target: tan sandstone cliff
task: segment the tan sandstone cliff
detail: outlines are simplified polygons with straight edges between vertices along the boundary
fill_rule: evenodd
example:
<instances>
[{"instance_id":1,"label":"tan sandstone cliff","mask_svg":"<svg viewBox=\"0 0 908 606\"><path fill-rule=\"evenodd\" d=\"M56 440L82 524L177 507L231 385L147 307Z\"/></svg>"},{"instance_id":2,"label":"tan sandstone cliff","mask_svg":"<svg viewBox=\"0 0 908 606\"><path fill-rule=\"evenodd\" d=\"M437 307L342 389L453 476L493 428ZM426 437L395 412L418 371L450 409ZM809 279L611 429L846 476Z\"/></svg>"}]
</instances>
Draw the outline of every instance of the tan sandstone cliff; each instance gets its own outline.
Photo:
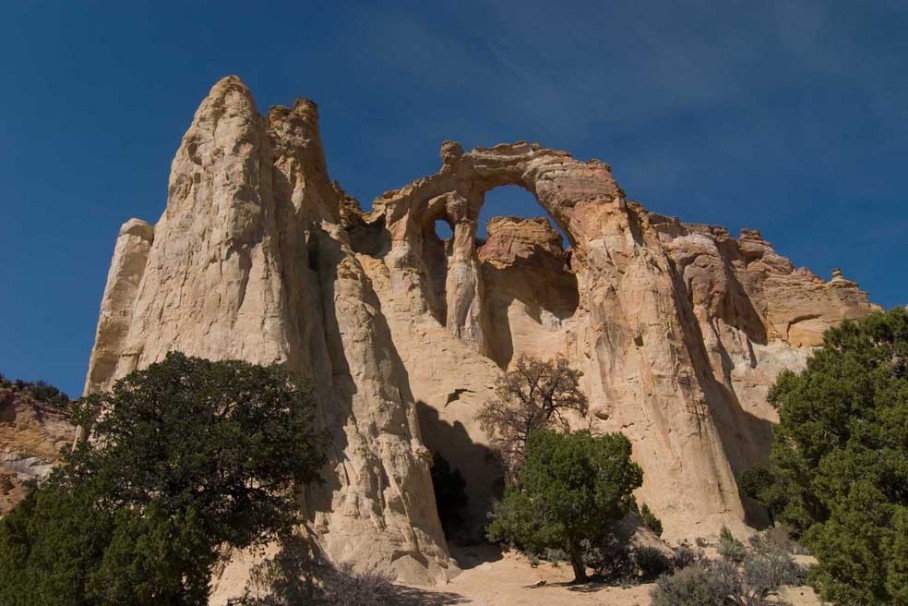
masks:
<instances>
[{"instance_id":1,"label":"tan sandstone cliff","mask_svg":"<svg viewBox=\"0 0 908 606\"><path fill-rule=\"evenodd\" d=\"M198 110L172 164L166 212L154 227L133 219L120 230L104 296L85 391L103 389L128 372L163 358L169 349L214 359L237 358L258 363L284 362L317 384L322 421L335 435L325 486L305 496L305 505L327 552L334 558L415 582L440 581L455 572L438 522L428 470L432 452L442 453L466 478L472 522L478 528L501 481L474 416L502 372L521 352L546 358L562 352L582 373L592 412L586 423L601 431L622 431L629 437L646 476L639 495L662 519L669 539L710 535L724 524L742 531L748 515L734 476L766 458L774 412L764 396L779 370L800 367L826 327L871 310L865 293L839 276L828 283L782 258L753 230L735 238L719 227L687 224L651 213L626 198L606 164L523 143L464 151L455 143L444 143L440 172L379 197L367 214L330 179L319 136L316 104L306 100L259 115L249 90L235 76L217 82ZM548 219L498 218L490 222L486 243L476 241L478 216L487 190L514 184L532 192ZM454 237L442 242L434 233L437 219L450 224ZM568 236L567 252L549 220Z\"/></svg>"},{"instance_id":2,"label":"tan sandstone cliff","mask_svg":"<svg viewBox=\"0 0 908 606\"><path fill-rule=\"evenodd\" d=\"M25 496L25 482L32 480L42 481L49 475L52 468L59 460L61 450L71 444L75 428L67 411L36 399L21 389L0 386L0 516L6 515Z\"/></svg>"}]
</instances>

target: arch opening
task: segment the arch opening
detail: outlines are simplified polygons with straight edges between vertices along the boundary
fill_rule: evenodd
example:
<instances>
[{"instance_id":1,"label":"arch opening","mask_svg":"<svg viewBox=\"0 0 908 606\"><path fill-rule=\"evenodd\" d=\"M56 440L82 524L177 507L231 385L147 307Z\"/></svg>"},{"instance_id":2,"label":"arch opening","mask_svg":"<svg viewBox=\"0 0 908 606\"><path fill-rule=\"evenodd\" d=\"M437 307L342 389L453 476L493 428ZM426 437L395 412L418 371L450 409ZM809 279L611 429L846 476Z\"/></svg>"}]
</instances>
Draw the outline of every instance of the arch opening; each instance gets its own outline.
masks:
<instances>
[{"instance_id":1,"label":"arch opening","mask_svg":"<svg viewBox=\"0 0 908 606\"><path fill-rule=\"evenodd\" d=\"M438 322L442 324L446 324L447 306L446 285L448 273L449 259L453 242L453 227L448 218L442 215L426 224L422 236L423 258L429 290L427 296L431 312Z\"/></svg>"},{"instance_id":2,"label":"arch opening","mask_svg":"<svg viewBox=\"0 0 908 606\"><path fill-rule=\"evenodd\" d=\"M495 188L486 192L479 214L479 232L477 256L479 261L483 295L482 307L485 327L486 354L503 369L507 368L516 355L523 353L545 359L566 347L564 322L573 316L579 305L579 291L576 277L570 266L570 253L565 247L569 241L564 232L557 227L532 193L517 184Z\"/></svg>"},{"instance_id":3,"label":"arch opening","mask_svg":"<svg viewBox=\"0 0 908 606\"><path fill-rule=\"evenodd\" d=\"M434 231L436 238L442 241L453 239L453 231L447 219L439 218L434 221Z\"/></svg>"},{"instance_id":4,"label":"arch opening","mask_svg":"<svg viewBox=\"0 0 908 606\"><path fill-rule=\"evenodd\" d=\"M569 241L531 191L521 184L507 184L462 195L457 192L436 195L425 202L416 218L419 227L414 243L420 257L416 264L422 275L423 292L431 315L451 333L505 369L518 353L547 358L568 347L563 323L573 316L579 305L578 283L571 266L571 253L565 246Z\"/></svg>"},{"instance_id":5,"label":"arch opening","mask_svg":"<svg viewBox=\"0 0 908 606\"><path fill-rule=\"evenodd\" d=\"M533 194L522 186L514 184L496 187L485 192L477 223L477 237L483 241L487 238L488 222L496 217L511 216L523 219L542 217L560 234L562 248L568 246L569 240L564 231L552 220Z\"/></svg>"}]
</instances>

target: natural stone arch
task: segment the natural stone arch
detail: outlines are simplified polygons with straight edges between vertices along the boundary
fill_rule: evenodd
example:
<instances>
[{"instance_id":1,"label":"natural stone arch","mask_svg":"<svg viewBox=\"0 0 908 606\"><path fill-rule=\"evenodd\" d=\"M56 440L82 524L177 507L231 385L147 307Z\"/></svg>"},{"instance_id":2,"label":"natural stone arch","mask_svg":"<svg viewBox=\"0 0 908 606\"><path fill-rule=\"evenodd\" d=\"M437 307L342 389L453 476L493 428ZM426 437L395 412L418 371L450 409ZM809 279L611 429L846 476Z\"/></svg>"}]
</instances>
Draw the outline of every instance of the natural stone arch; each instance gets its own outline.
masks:
<instances>
[{"instance_id":1,"label":"natural stone arch","mask_svg":"<svg viewBox=\"0 0 908 606\"><path fill-rule=\"evenodd\" d=\"M580 162L563 153L523 142L464 152L455 142L442 144L440 172L378 198L367 221L383 218L390 238L384 259L393 288L409 293L412 313L425 306L426 274L417 237L425 220L443 213L466 233L475 227L484 192L501 185L519 185L533 194L548 216L567 236L572 252L570 263L577 280L578 314L563 345L584 375L584 388L590 400L591 410L604 430L623 430L635 444L635 454L646 472L641 496L662 514L683 526L690 512L710 526L742 524L743 511L730 461L739 458L737 445L727 438L735 424L713 415L736 405L710 375L699 370L705 366L701 333L679 296L684 288L663 243L664 234L654 224L654 218L637 204L626 202L607 165L598 161ZM458 290L446 289L446 330L471 347L501 363L504 357L489 351L482 315L481 279L474 270L470 282ZM683 501L667 499L665 487L685 496ZM473 412L464 408L459 419L467 425ZM431 377L433 370L412 365L414 371ZM469 310L459 325L454 309Z\"/></svg>"},{"instance_id":2,"label":"natural stone arch","mask_svg":"<svg viewBox=\"0 0 908 606\"><path fill-rule=\"evenodd\" d=\"M335 437L325 485L307 493L306 504L323 549L333 557L412 582L442 579L452 572L430 496L423 423L437 413L438 423L450 430L435 442L450 447L450 462L471 473L474 487L493 477L483 462L484 434L474 422L476 409L487 399L502 368L474 348L484 343L481 322L473 322L473 301L483 301L482 278L470 297L449 306L446 268L444 321L457 330L449 331L430 315L420 250L424 223L435 213L471 235L472 208L490 188L513 184L526 188L569 238L579 298L571 326L570 359L582 372L597 430L625 432L646 475L639 496L662 518L668 539L710 535L724 525L740 532L744 515L733 474L765 456L751 447L769 445L753 431L754 420L765 427L775 414L764 395L776 372L803 364L808 347L822 342L822 329L873 309L856 285L839 277L827 282L781 258L756 231L743 231L738 239L718 228L661 217L625 200L605 163L576 161L567 154L523 142L464 152L456 143L444 144L440 172L382 196L368 216L327 175L314 104L304 100L261 117L246 87L233 76L218 83L198 111L173 163L167 211L152 231L146 224L127 224L118 239L105 293L86 390L104 389L126 372L159 359L171 348L212 358L236 358L261 364L282 361L301 374L312 376L324 421ZM418 401L432 410L417 418ZM476 269L467 262L460 267L467 276Z\"/></svg>"},{"instance_id":3,"label":"natural stone arch","mask_svg":"<svg viewBox=\"0 0 908 606\"><path fill-rule=\"evenodd\" d=\"M413 312L419 311L424 273L410 235L428 207L444 213L466 232L474 228L484 193L500 185L518 185L533 194L550 219L567 235L571 250L570 267L577 280L577 312L563 328L564 339L554 348L543 342L538 350L564 351L584 374L583 385L599 429L627 433L645 473L640 496L666 521L667 533L682 537L693 522L708 528L741 528L745 515L735 477L749 465L765 460L769 418L774 414L753 384L769 384L773 371L759 362L768 339L779 334L796 344L803 343L780 318L804 324L800 298L786 295L789 285L799 292L828 293L837 317L860 311L834 280L828 285L794 268L757 235L745 231L737 241L719 228L686 224L650 212L626 199L606 164L598 161L579 162L564 153L521 142L464 152L455 142L442 144L442 167L436 174L384 195L375 203L372 218L384 217L390 244L385 258L392 281L411 294ZM483 278L472 273L473 287L447 290L446 330L503 367L514 351L495 351L483 313ZM466 425L472 412L465 408L459 418ZM454 308L472 312L461 317L451 313ZM816 334L815 327L807 325L804 332ZM431 363L424 374L432 376Z\"/></svg>"},{"instance_id":4,"label":"natural stone arch","mask_svg":"<svg viewBox=\"0 0 908 606\"><path fill-rule=\"evenodd\" d=\"M598 161L578 162L563 152L543 149L538 145L521 142L489 148L477 148L466 154L456 142L445 142L441 149L442 166L439 172L396 191L387 192L375 202L367 223L383 218L390 239L386 262L402 272L400 277L423 296L414 300L415 305L426 307L453 334L475 349L492 356L487 337L488 327L483 317L482 300L483 288L476 247L476 236L480 212L487 192L501 186L516 185L530 192L547 216L566 236L573 251L583 246L596 226L595 214L614 204L624 207L623 194L612 179L608 166ZM444 219L452 226L453 236L443 270L434 241L427 244L427 233L434 233L434 221ZM504 357L495 354L496 361L501 362Z\"/></svg>"}]
</instances>

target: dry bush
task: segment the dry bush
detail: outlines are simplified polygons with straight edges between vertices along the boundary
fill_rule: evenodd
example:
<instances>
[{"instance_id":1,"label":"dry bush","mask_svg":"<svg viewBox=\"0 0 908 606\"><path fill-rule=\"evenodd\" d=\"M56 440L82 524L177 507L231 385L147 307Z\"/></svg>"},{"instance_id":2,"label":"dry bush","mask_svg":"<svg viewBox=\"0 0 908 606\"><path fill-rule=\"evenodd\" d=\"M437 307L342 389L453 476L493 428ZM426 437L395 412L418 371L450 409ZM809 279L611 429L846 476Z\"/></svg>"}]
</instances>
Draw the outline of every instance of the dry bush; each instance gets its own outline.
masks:
<instances>
[{"instance_id":1,"label":"dry bush","mask_svg":"<svg viewBox=\"0 0 908 606\"><path fill-rule=\"evenodd\" d=\"M806 576L806 571L792 560L788 553L775 548L749 552L741 545L745 554L741 567L729 560L710 561L701 559L683 568L679 568L677 555L674 575L661 577L651 594L653 606L762 606L783 604L775 594L781 585L802 585ZM735 554L739 553L735 546Z\"/></svg>"},{"instance_id":2,"label":"dry bush","mask_svg":"<svg viewBox=\"0 0 908 606\"><path fill-rule=\"evenodd\" d=\"M752 549L756 551L764 551L768 549L777 549L791 554L800 555L805 555L810 554L808 550L792 537L794 533L792 527L779 523L761 532L750 537L749 541Z\"/></svg>"},{"instance_id":3,"label":"dry bush","mask_svg":"<svg viewBox=\"0 0 908 606\"><path fill-rule=\"evenodd\" d=\"M714 565L699 563L685 568L670 576L663 577L657 581L657 585L651 592L652 606L713 606L726 604L729 596L739 596L741 589L740 577L734 567L725 562L719 562Z\"/></svg>"},{"instance_id":4,"label":"dry bush","mask_svg":"<svg viewBox=\"0 0 908 606\"><path fill-rule=\"evenodd\" d=\"M718 551L721 556L725 559L736 564L741 564L747 555L746 547L740 541L735 538L727 528L723 526L720 532Z\"/></svg>"},{"instance_id":5,"label":"dry bush","mask_svg":"<svg viewBox=\"0 0 908 606\"><path fill-rule=\"evenodd\" d=\"M491 445L501 458L512 479L525 458L527 441L531 432L542 429L569 429L566 413L571 410L585 415L588 409L587 397L579 390L579 373L570 367L567 360L562 356L546 361L521 355L517 360L513 369L500 378L495 387L496 398L485 403L478 416L481 426L491 436Z\"/></svg>"},{"instance_id":6,"label":"dry bush","mask_svg":"<svg viewBox=\"0 0 908 606\"><path fill-rule=\"evenodd\" d=\"M802 585L806 578L806 570L792 560L789 554L781 550L773 548L762 552L749 555L743 562L743 580L752 593L762 597L776 590L782 585L790 585L797 586Z\"/></svg>"},{"instance_id":7,"label":"dry bush","mask_svg":"<svg viewBox=\"0 0 908 606\"><path fill-rule=\"evenodd\" d=\"M398 594L398 589L384 576L374 573L355 573L350 565L346 564L332 572L326 580L325 585L325 604L330 604L334 606L387 606L403 603L403 599Z\"/></svg>"},{"instance_id":8,"label":"dry bush","mask_svg":"<svg viewBox=\"0 0 908 606\"><path fill-rule=\"evenodd\" d=\"M356 573L348 563L335 568L322 556L313 537L295 534L281 537L281 549L277 554L254 567L243 598L231 602L231 606L414 606L427 603L428 597L418 590L395 586L387 577L376 573Z\"/></svg>"},{"instance_id":9,"label":"dry bush","mask_svg":"<svg viewBox=\"0 0 908 606\"><path fill-rule=\"evenodd\" d=\"M685 545L683 545L675 550L673 561L673 567L676 571L701 562L705 558L701 549L695 549Z\"/></svg>"},{"instance_id":10,"label":"dry bush","mask_svg":"<svg viewBox=\"0 0 908 606\"><path fill-rule=\"evenodd\" d=\"M674 560L655 547L639 546L633 550L633 556L641 581L651 581L673 571L674 567Z\"/></svg>"}]
</instances>

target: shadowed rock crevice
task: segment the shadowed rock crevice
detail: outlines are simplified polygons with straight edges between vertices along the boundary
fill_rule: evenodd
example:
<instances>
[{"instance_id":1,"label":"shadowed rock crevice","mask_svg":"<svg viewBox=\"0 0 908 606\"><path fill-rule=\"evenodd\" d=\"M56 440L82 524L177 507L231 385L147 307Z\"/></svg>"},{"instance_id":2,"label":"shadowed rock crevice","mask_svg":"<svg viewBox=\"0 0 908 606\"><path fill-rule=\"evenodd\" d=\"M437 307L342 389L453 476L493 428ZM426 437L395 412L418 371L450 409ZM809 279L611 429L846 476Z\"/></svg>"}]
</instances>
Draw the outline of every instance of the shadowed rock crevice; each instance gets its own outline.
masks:
<instances>
[{"instance_id":1,"label":"shadowed rock crevice","mask_svg":"<svg viewBox=\"0 0 908 606\"><path fill-rule=\"evenodd\" d=\"M475 441L463 424L459 422L449 423L442 419L436 409L422 401L418 401L417 406L422 436L426 446L431 452L439 454L448 462L457 462L453 465L464 477L468 499L463 512L463 521L448 540L462 545L485 542L484 531L493 502L504 493L504 472L497 458L488 446Z\"/></svg>"}]
</instances>

